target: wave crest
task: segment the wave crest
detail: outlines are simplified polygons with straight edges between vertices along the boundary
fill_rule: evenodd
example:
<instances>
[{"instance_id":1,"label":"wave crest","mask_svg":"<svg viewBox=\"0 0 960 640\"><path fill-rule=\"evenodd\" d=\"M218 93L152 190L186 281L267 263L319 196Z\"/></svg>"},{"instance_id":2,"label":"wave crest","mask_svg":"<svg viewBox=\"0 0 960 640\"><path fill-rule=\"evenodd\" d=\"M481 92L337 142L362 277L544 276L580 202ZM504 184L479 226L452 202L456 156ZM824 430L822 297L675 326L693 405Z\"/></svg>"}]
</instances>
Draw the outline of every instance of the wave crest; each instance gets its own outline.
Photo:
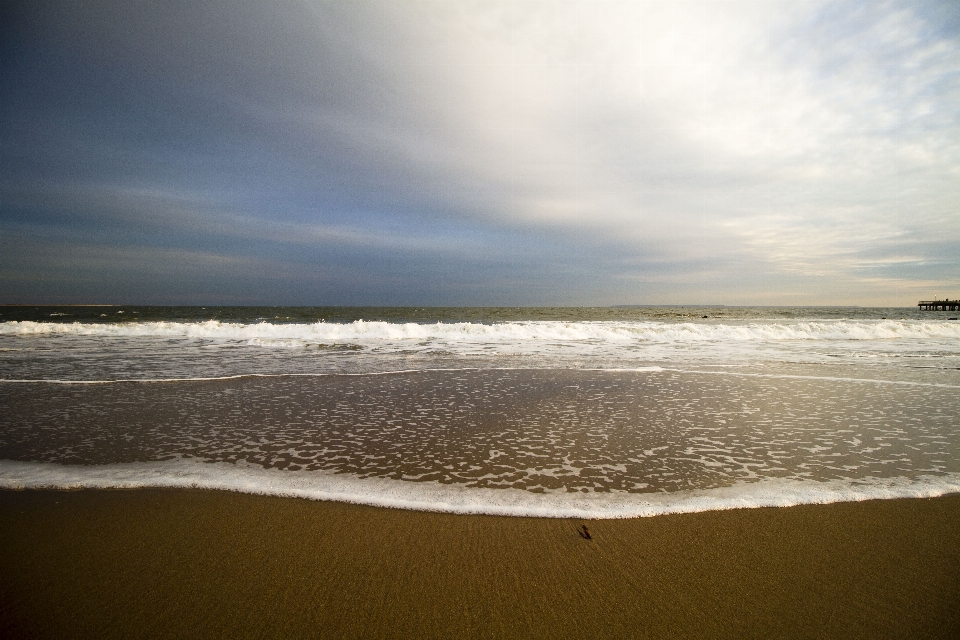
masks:
<instances>
[{"instance_id":1,"label":"wave crest","mask_svg":"<svg viewBox=\"0 0 960 640\"><path fill-rule=\"evenodd\" d=\"M80 337L121 338L149 337L243 341L253 345L289 347L313 343L328 345L373 345L387 343L418 341L485 344L534 342L553 343L585 342L590 343L621 343L640 342L663 343L807 341L857 341L935 339L960 339L960 323L939 321L828 321L728 323L606 322L517 321L492 324L472 323L394 323L362 320L348 323L278 324L263 322L255 324L227 323L211 320L202 322L70 323L19 321L0 323L0 336L37 337L75 336Z\"/></svg>"}]
</instances>

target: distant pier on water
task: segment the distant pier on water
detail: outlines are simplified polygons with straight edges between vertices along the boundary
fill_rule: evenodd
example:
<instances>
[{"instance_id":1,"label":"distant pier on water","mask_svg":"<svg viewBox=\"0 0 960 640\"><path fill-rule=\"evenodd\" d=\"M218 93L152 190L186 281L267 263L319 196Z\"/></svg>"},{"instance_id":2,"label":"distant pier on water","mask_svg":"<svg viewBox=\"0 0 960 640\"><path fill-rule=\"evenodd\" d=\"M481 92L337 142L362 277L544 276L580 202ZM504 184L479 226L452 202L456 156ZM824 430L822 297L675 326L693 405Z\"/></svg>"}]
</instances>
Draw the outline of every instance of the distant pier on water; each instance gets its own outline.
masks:
<instances>
[{"instance_id":1,"label":"distant pier on water","mask_svg":"<svg viewBox=\"0 0 960 640\"><path fill-rule=\"evenodd\" d=\"M960 310L960 300L954 300L944 299L946 300L924 301L920 301L917 306L922 310L936 310L955 311Z\"/></svg>"}]
</instances>

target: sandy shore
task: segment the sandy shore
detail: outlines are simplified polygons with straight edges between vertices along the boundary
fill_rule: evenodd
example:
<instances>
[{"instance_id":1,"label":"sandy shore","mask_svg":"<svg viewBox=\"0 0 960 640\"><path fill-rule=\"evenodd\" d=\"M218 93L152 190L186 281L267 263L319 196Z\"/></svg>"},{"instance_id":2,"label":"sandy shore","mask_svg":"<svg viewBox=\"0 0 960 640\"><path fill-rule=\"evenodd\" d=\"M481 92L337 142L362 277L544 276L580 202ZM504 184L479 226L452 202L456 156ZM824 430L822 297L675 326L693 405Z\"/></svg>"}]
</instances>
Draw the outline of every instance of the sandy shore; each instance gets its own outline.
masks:
<instances>
[{"instance_id":1,"label":"sandy shore","mask_svg":"<svg viewBox=\"0 0 960 640\"><path fill-rule=\"evenodd\" d=\"M581 521L435 514L199 490L0 491L0 634L4 637L115 637L548 638L673 637L960 638L960 496L719 512L587 523L594 540L586 541L576 533Z\"/></svg>"}]
</instances>

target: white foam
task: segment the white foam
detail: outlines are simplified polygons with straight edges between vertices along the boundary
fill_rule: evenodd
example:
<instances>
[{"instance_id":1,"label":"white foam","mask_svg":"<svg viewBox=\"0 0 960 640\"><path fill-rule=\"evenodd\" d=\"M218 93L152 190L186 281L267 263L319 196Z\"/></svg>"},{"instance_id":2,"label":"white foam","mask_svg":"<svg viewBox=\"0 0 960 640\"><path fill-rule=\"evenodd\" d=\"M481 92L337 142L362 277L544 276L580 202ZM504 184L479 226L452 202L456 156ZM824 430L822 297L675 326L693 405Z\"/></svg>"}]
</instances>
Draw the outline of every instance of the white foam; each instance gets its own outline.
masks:
<instances>
[{"instance_id":1,"label":"white foam","mask_svg":"<svg viewBox=\"0 0 960 640\"><path fill-rule=\"evenodd\" d=\"M251 378L316 378L341 376L346 377L386 376L406 374L448 372L459 372L489 370L505 371L534 370L529 368L511 367L502 367L481 369L476 367L400 369L364 372L320 372L298 373L247 373L218 376L163 378L132 378L79 380L61 379L8 379L0 378L0 383L23 384L91 385L133 383L210 382ZM621 371L652 372L664 371L662 368L653 366Z\"/></svg>"},{"instance_id":2,"label":"white foam","mask_svg":"<svg viewBox=\"0 0 960 640\"><path fill-rule=\"evenodd\" d=\"M612 519L745 508L774 507L896 498L934 497L960 492L960 473L910 478L866 479L822 482L791 480L766 480L710 490L647 494L616 492L603 493L531 492L513 489L476 489L430 482L411 482L318 472L271 470L253 466L202 462L190 458L160 462L82 466L0 460L0 488L11 489L143 488L152 487L217 489L257 494L336 501L395 508L452 513L564 518Z\"/></svg>"},{"instance_id":3,"label":"white foam","mask_svg":"<svg viewBox=\"0 0 960 640\"><path fill-rule=\"evenodd\" d=\"M288 347L313 343L330 344L342 343L371 344L423 341L459 343L573 342L586 341L613 342L657 342L680 343L694 342L849 341L911 339L960 339L960 325L954 322L893 320L829 321L722 323L686 323L639 321L521 321L490 324L474 323L400 323L357 321L349 323L275 324L264 322L254 324L226 323L212 320L203 322L61 323L14 321L0 323L0 336L58 336L199 338L241 341L256 345Z\"/></svg>"},{"instance_id":4,"label":"white foam","mask_svg":"<svg viewBox=\"0 0 960 640\"><path fill-rule=\"evenodd\" d=\"M791 374L757 373L729 371L691 370L669 369L673 371L689 374L720 375L739 377L749 377L779 379L789 379L812 380L887 385L895 385L915 387L926 387L960 389L960 385L954 385L942 383L934 383L904 380L892 380L873 378L863 378Z\"/></svg>"},{"instance_id":5,"label":"white foam","mask_svg":"<svg viewBox=\"0 0 960 640\"><path fill-rule=\"evenodd\" d=\"M21 384L84 385L97 385L141 383L211 382L252 378L305 378L386 376L404 374L425 374L443 372L508 371L540 371L545 369L533 367L458 367L454 368L437 368L405 369L365 372L278 373L274 374L248 373L221 376L164 378L130 378L81 380L59 379L10 379L0 378L0 383ZM960 385L912 381L811 375L756 373L692 369L666 368L658 366L644 366L627 368L577 368L568 370L608 373L655 373L668 372L692 375L723 375L727 376L828 381L882 385L960 389ZM550 367L549 371L567 370L563 367Z\"/></svg>"}]
</instances>

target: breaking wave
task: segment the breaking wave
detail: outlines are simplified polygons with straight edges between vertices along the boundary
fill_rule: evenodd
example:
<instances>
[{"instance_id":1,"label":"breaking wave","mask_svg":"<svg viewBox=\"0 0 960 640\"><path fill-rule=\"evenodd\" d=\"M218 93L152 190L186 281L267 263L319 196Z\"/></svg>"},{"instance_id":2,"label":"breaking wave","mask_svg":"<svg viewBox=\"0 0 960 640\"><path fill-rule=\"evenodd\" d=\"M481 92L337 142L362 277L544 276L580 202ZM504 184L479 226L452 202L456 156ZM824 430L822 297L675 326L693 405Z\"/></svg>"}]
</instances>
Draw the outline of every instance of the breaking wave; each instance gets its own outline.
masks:
<instances>
[{"instance_id":1,"label":"breaking wave","mask_svg":"<svg viewBox=\"0 0 960 640\"><path fill-rule=\"evenodd\" d=\"M394 323L362 320L348 323L278 324L263 322L254 324L226 323L212 320L203 322L59 323L25 321L0 323L0 336L70 336L116 338L153 337L242 341L255 345L278 347L296 347L308 343L338 345L345 349L355 345L373 346L386 343L427 341L445 343L480 343L487 344L527 342L665 343L814 341L868 341L930 339L960 339L960 323L945 321L873 320L725 323L705 322L701 323L594 321L571 322L551 321L521 321L490 324L476 323Z\"/></svg>"}]
</instances>

